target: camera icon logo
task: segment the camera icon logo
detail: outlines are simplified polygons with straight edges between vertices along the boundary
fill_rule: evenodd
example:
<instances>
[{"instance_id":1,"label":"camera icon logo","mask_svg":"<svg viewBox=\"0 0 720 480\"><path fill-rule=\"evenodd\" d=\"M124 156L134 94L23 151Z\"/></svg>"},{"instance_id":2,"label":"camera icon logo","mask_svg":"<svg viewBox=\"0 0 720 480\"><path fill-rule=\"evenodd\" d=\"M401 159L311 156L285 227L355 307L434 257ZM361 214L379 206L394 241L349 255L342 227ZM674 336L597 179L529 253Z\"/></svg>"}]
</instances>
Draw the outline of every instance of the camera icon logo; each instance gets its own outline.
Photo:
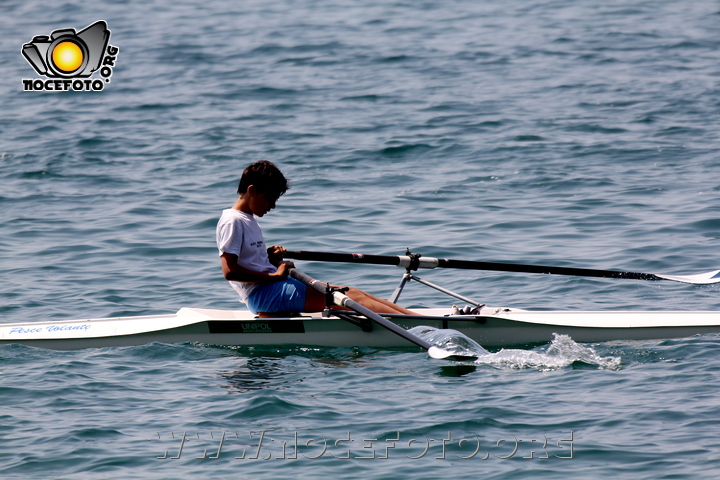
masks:
<instances>
[{"instance_id":1,"label":"camera icon logo","mask_svg":"<svg viewBox=\"0 0 720 480\"><path fill-rule=\"evenodd\" d=\"M24 44L22 48L22 54L39 74L51 78L84 78L89 77L100 68L105 50L109 42L110 34L105 21L99 21L78 32L71 28L54 30L50 36L41 35L34 37L31 42Z\"/></svg>"}]
</instances>

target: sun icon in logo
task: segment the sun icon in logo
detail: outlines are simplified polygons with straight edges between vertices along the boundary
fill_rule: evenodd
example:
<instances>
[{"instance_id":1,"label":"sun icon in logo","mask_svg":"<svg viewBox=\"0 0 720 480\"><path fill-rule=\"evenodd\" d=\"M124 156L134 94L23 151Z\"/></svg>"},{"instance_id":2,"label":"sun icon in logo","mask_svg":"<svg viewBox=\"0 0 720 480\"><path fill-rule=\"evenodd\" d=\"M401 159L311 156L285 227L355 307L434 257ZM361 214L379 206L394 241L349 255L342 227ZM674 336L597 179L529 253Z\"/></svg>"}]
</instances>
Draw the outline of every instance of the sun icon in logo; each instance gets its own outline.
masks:
<instances>
[{"instance_id":1,"label":"sun icon in logo","mask_svg":"<svg viewBox=\"0 0 720 480\"><path fill-rule=\"evenodd\" d=\"M82 66L84 58L83 52L79 45L71 41L63 41L55 46L52 52L52 64L63 72L68 73L74 72Z\"/></svg>"}]
</instances>

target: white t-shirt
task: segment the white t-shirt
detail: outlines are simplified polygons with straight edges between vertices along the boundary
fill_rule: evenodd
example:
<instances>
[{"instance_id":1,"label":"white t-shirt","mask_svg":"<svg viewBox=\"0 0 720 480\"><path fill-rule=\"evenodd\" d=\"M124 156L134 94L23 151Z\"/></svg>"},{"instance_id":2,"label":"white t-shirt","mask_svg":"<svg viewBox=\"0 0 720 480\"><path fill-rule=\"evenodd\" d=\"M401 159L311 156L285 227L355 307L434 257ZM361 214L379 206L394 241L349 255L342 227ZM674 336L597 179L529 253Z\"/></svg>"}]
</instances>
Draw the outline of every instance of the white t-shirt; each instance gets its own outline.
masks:
<instances>
[{"instance_id":1,"label":"white t-shirt","mask_svg":"<svg viewBox=\"0 0 720 480\"><path fill-rule=\"evenodd\" d=\"M269 260L262 231L253 214L248 214L232 208L224 210L217 226L216 233L216 239L220 257L224 253L230 253L238 256L238 264L249 270L260 272L273 273L278 270ZM243 302L247 303L247 299L250 293L263 283L252 283L229 281L230 285L237 291Z\"/></svg>"}]
</instances>

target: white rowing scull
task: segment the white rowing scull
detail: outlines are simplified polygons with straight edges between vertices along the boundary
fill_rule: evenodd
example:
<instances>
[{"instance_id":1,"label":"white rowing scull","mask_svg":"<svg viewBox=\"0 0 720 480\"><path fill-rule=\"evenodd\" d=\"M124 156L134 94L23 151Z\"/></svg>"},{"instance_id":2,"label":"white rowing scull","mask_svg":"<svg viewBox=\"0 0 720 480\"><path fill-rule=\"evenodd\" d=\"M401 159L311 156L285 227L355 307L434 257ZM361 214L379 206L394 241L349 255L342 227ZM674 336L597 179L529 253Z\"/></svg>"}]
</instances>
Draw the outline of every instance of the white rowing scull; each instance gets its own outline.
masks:
<instances>
[{"instance_id":1,"label":"white rowing scull","mask_svg":"<svg viewBox=\"0 0 720 480\"><path fill-rule=\"evenodd\" d=\"M402 347L413 345L409 341L356 315L343 319L331 313L325 317L321 312L273 318L259 318L247 310L219 310L182 307L176 314L8 324L0 325L0 343L15 343L58 350L147 344L151 342L175 343L186 342L213 345L242 346ZM720 332L720 312L686 311L574 311L533 311L505 308L482 307L476 315L450 315L450 309L416 309L418 316L387 317L405 330L420 325L457 330L486 347L528 345L550 342L554 333L568 335L576 342L594 342L682 337L705 333Z\"/></svg>"},{"instance_id":2,"label":"white rowing scull","mask_svg":"<svg viewBox=\"0 0 720 480\"><path fill-rule=\"evenodd\" d=\"M174 343L187 342L214 345L237 346L405 347L414 344L423 347L436 359L452 355L436 348L405 330L421 325L457 330L485 347L496 347L540 344L552 341L554 334L566 334L577 342L595 342L686 337L691 335L720 332L720 311L530 311L511 308L488 307L427 282L410 273L417 268L469 268L649 280L667 280L703 284L720 282L719 272L688 276L659 275L639 273L422 258L413 254L398 257L310 252L288 252L288 258L396 265L406 269L406 275L390 301L396 302L406 281L414 280L474 304L478 308L471 314L459 315L449 309L414 309L419 315L378 315L357 305L339 292L330 295L335 304L353 308L355 314L334 310L261 319L247 310L219 310L183 307L176 314L63 321L0 324L0 343L14 343L54 349L71 349L139 345L153 342ZM319 282L294 269L292 275L317 289Z\"/></svg>"}]
</instances>

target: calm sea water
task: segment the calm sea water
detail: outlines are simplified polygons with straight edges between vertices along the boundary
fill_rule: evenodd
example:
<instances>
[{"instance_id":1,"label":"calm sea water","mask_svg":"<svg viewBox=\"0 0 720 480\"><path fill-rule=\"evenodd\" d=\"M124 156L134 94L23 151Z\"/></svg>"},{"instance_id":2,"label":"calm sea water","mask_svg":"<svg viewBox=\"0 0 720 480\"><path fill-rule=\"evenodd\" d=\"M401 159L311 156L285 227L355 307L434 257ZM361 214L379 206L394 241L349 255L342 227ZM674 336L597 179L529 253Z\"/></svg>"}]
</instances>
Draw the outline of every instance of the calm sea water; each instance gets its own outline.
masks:
<instances>
[{"instance_id":1,"label":"calm sea water","mask_svg":"<svg viewBox=\"0 0 720 480\"><path fill-rule=\"evenodd\" d=\"M185 307L241 308L220 273L213 231L221 210L234 203L236 182L245 165L262 157L277 163L293 181L293 188L261 222L268 241L294 249L400 254L408 247L428 256L684 274L720 269L720 192L718 146L720 127L720 4L715 1L620 1L404 2L394 1L40 2L0 2L0 93L0 322L167 313ZM533 350L509 349L473 362L434 361L416 350L248 348L153 344L136 347L57 352L14 345L0 347L0 472L2 478L365 478L390 479L478 478L716 478L720 469L720 336L707 335L675 340L579 344L566 336ZM425 278L489 304L540 309L718 310L718 287L485 272L432 271ZM110 43L121 48L111 79L102 92L22 92L22 79L38 77L19 52L25 42L60 28L81 29L102 18L112 31ZM403 272L393 268L303 263L299 266L313 276L389 296ZM400 300L409 307L451 306L453 299L415 285Z\"/></svg>"}]
</instances>

